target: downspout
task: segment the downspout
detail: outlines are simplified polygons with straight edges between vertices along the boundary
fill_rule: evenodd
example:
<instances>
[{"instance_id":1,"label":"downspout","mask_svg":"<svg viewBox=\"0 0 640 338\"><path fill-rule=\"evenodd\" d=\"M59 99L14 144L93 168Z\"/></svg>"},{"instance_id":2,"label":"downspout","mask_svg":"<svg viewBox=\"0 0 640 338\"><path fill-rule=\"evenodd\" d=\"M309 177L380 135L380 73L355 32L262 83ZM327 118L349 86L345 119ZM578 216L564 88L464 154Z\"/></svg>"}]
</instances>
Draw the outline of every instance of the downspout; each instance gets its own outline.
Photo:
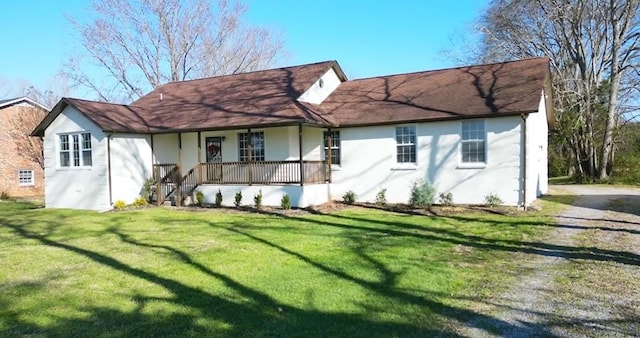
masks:
<instances>
[{"instance_id":1,"label":"downspout","mask_svg":"<svg viewBox=\"0 0 640 338\"><path fill-rule=\"evenodd\" d=\"M527 211L527 204L526 200L527 192L527 125L526 121L529 114L522 114L522 147L523 159L521 167L522 185L522 204L523 210Z\"/></svg>"},{"instance_id":2,"label":"downspout","mask_svg":"<svg viewBox=\"0 0 640 338\"><path fill-rule=\"evenodd\" d=\"M111 157L111 148L110 146L111 134L107 134L107 160L108 180L109 200L109 205L111 206L113 205L112 186Z\"/></svg>"}]
</instances>

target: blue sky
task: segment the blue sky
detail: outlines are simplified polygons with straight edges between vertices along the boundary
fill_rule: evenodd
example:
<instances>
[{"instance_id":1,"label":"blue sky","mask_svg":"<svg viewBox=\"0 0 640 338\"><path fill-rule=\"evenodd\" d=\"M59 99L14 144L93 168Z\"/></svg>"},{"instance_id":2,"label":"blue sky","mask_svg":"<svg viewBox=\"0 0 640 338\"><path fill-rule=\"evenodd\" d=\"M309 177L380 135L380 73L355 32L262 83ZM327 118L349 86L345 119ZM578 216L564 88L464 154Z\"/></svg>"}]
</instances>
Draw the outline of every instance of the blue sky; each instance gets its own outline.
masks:
<instances>
[{"instance_id":1,"label":"blue sky","mask_svg":"<svg viewBox=\"0 0 640 338\"><path fill-rule=\"evenodd\" d=\"M269 27L282 33L290 56L285 66L328 60L337 60L349 78L357 78L449 67L455 65L454 61L445 59L441 54L442 50L451 47L450 38L456 34L465 34L487 5L487 0L467 0L445 1L424 0L366 1L345 0L341 1L244 0L250 9L245 19L250 23ZM66 59L80 48L73 36L65 15L81 15L91 2L79 0L51 1L47 0L6 1L2 6L4 14L0 24L0 43L3 51L0 55L0 80L14 84L20 81L43 87L63 66Z\"/></svg>"}]
</instances>

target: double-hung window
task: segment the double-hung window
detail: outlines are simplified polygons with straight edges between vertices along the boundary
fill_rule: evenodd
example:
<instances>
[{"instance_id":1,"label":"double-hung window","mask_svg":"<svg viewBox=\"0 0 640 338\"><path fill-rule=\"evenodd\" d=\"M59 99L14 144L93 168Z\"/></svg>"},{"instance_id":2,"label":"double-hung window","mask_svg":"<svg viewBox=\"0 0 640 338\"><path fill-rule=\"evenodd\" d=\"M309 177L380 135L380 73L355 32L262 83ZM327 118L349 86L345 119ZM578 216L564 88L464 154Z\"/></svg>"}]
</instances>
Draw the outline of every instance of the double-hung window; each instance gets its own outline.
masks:
<instances>
[{"instance_id":1,"label":"double-hung window","mask_svg":"<svg viewBox=\"0 0 640 338\"><path fill-rule=\"evenodd\" d=\"M249 160L249 148L251 148L251 161L265 161L265 140L263 130L258 132L244 133L239 133L239 161L245 162Z\"/></svg>"},{"instance_id":2,"label":"double-hung window","mask_svg":"<svg viewBox=\"0 0 640 338\"><path fill-rule=\"evenodd\" d=\"M59 135L59 143L60 167L88 167L92 166L92 148L91 133L73 133L71 134L67 134Z\"/></svg>"},{"instance_id":3,"label":"double-hung window","mask_svg":"<svg viewBox=\"0 0 640 338\"><path fill-rule=\"evenodd\" d=\"M19 186L33 186L35 185L34 178L34 171L32 170L19 170L18 173L18 180Z\"/></svg>"},{"instance_id":4,"label":"double-hung window","mask_svg":"<svg viewBox=\"0 0 640 338\"><path fill-rule=\"evenodd\" d=\"M340 141L340 132L336 130L329 131L325 131L323 134L324 144L325 162L329 153L329 148L331 153L331 164L340 165L341 156ZM330 142L329 143L329 138L330 137Z\"/></svg>"},{"instance_id":5,"label":"double-hung window","mask_svg":"<svg viewBox=\"0 0 640 338\"><path fill-rule=\"evenodd\" d=\"M416 163L416 126L397 126L396 129L396 153L397 163Z\"/></svg>"},{"instance_id":6,"label":"double-hung window","mask_svg":"<svg viewBox=\"0 0 640 338\"><path fill-rule=\"evenodd\" d=\"M486 163L485 153L486 155L485 146L485 139L486 137L484 124L483 120L462 121L461 155L462 163Z\"/></svg>"}]
</instances>

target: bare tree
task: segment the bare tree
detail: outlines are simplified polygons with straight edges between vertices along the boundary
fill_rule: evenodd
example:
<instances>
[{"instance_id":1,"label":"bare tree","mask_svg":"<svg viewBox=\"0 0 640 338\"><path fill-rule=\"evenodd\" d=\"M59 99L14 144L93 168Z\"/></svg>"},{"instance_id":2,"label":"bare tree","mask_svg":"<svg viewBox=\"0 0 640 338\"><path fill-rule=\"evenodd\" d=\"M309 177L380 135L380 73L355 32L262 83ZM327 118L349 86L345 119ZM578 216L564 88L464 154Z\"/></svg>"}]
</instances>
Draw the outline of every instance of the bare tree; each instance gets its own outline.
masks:
<instances>
[{"instance_id":1,"label":"bare tree","mask_svg":"<svg viewBox=\"0 0 640 338\"><path fill-rule=\"evenodd\" d=\"M79 39L85 50L85 59L75 58L68 63L66 73L75 83L93 91L103 100L109 100L115 97L133 100L160 85L167 82L262 69L270 66L284 54L282 40L271 31L243 23L242 18L247 9L242 3L232 0L219 0L212 6L208 0L94 0L92 7L91 21L83 22L77 18L70 18L72 25L80 35ZM83 71L87 57L106 75L102 77Z\"/></svg>"},{"instance_id":2,"label":"bare tree","mask_svg":"<svg viewBox=\"0 0 640 338\"><path fill-rule=\"evenodd\" d=\"M44 170L44 164L43 143L41 138L37 137L31 137L30 134L46 115L47 111L37 107L19 106L17 112L8 122L9 136L14 140L17 152L29 160L37 164Z\"/></svg>"},{"instance_id":3,"label":"bare tree","mask_svg":"<svg viewBox=\"0 0 640 338\"><path fill-rule=\"evenodd\" d=\"M14 140L17 151L28 159L44 168L43 146L41 138L35 137L31 137L30 134L41 121L52 107L64 96L69 95L69 87L64 76L58 74L47 80L46 89L41 89L36 87L27 81L22 79L10 82L8 81L2 82L7 89L2 92L3 97L27 97L43 106L47 109L37 106L18 106L16 114L12 114L8 122L9 136Z\"/></svg>"},{"instance_id":4,"label":"bare tree","mask_svg":"<svg viewBox=\"0 0 640 338\"><path fill-rule=\"evenodd\" d=\"M574 159L574 167L578 175L587 178L606 178L613 160L616 129L623 118L623 113L632 107L624 105L633 101L633 85L638 79L637 65L640 60L639 47L639 0L493 0L483 18L481 28L484 58L494 60L539 56L550 57L554 80L554 96L559 128L556 132Z\"/></svg>"}]
</instances>

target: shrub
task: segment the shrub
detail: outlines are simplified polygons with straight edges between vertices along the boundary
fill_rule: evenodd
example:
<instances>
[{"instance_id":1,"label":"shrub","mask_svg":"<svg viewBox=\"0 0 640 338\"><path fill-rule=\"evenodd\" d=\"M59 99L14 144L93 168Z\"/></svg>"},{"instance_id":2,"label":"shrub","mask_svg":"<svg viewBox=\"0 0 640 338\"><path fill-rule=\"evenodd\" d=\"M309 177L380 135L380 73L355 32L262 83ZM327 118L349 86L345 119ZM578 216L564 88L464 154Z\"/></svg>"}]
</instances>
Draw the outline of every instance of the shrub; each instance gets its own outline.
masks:
<instances>
[{"instance_id":1,"label":"shrub","mask_svg":"<svg viewBox=\"0 0 640 338\"><path fill-rule=\"evenodd\" d=\"M114 203L114 208L117 210L121 210L126 208L126 203L122 200L116 200Z\"/></svg>"},{"instance_id":2,"label":"shrub","mask_svg":"<svg viewBox=\"0 0 640 338\"><path fill-rule=\"evenodd\" d=\"M387 204L386 193L387 189L385 188L383 189L381 189L376 195L375 204L379 206L383 206Z\"/></svg>"},{"instance_id":3,"label":"shrub","mask_svg":"<svg viewBox=\"0 0 640 338\"><path fill-rule=\"evenodd\" d=\"M151 177L146 179L143 185L141 196L147 200L149 202L153 201L152 200L152 196L155 189L154 183L155 183L154 179Z\"/></svg>"},{"instance_id":4,"label":"shrub","mask_svg":"<svg viewBox=\"0 0 640 338\"><path fill-rule=\"evenodd\" d=\"M242 199L243 197L241 191L239 191L235 194L234 199L234 203L235 207L240 207L241 205Z\"/></svg>"},{"instance_id":5,"label":"shrub","mask_svg":"<svg viewBox=\"0 0 640 338\"><path fill-rule=\"evenodd\" d=\"M485 196L485 204L491 207L495 207L503 204L504 203L498 195L494 193L492 193Z\"/></svg>"},{"instance_id":6,"label":"shrub","mask_svg":"<svg viewBox=\"0 0 640 338\"><path fill-rule=\"evenodd\" d=\"M133 206L137 207L141 207L146 205L147 203L147 199L141 196L141 197L136 198L133 203Z\"/></svg>"},{"instance_id":7,"label":"shrub","mask_svg":"<svg viewBox=\"0 0 640 338\"><path fill-rule=\"evenodd\" d=\"M216 194L215 199L215 206L217 207L221 207L223 199L223 196L220 189L219 190Z\"/></svg>"},{"instance_id":8,"label":"shrub","mask_svg":"<svg viewBox=\"0 0 640 338\"><path fill-rule=\"evenodd\" d=\"M203 206L204 202L204 193L202 191L198 190L195 195L197 204L200 206Z\"/></svg>"},{"instance_id":9,"label":"shrub","mask_svg":"<svg viewBox=\"0 0 640 338\"><path fill-rule=\"evenodd\" d=\"M411 192L410 200L409 202L412 207L417 208L426 208L430 207L433 203L435 194L435 189L428 180L426 181L420 179L415 181L412 187Z\"/></svg>"},{"instance_id":10,"label":"shrub","mask_svg":"<svg viewBox=\"0 0 640 338\"><path fill-rule=\"evenodd\" d=\"M281 205L282 209L287 210L291 209L291 205L290 198L288 194L284 194L281 199Z\"/></svg>"},{"instance_id":11,"label":"shrub","mask_svg":"<svg viewBox=\"0 0 640 338\"><path fill-rule=\"evenodd\" d=\"M254 204L257 209L261 209L262 207L262 203L263 195L261 190L259 190L259 193L254 196Z\"/></svg>"},{"instance_id":12,"label":"shrub","mask_svg":"<svg viewBox=\"0 0 640 338\"><path fill-rule=\"evenodd\" d=\"M447 192L449 193L440 193L439 196L439 203L442 205L448 206L452 206L453 204L453 196L451 192Z\"/></svg>"},{"instance_id":13,"label":"shrub","mask_svg":"<svg viewBox=\"0 0 640 338\"><path fill-rule=\"evenodd\" d=\"M10 198L9 194L7 192L3 191L0 194L0 200L9 200Z\"/></svg>"},{"instance_id":14,"label":"shrub","mask_svg":"<svg viewBox=\"0 0 640 338\"><path fill-rule=\"evenodd\" d=\"M350 205L356 202L357 196L352 190L350 190L344 194L343 198L343 202Z\"/></svg>"}]
</instances>

